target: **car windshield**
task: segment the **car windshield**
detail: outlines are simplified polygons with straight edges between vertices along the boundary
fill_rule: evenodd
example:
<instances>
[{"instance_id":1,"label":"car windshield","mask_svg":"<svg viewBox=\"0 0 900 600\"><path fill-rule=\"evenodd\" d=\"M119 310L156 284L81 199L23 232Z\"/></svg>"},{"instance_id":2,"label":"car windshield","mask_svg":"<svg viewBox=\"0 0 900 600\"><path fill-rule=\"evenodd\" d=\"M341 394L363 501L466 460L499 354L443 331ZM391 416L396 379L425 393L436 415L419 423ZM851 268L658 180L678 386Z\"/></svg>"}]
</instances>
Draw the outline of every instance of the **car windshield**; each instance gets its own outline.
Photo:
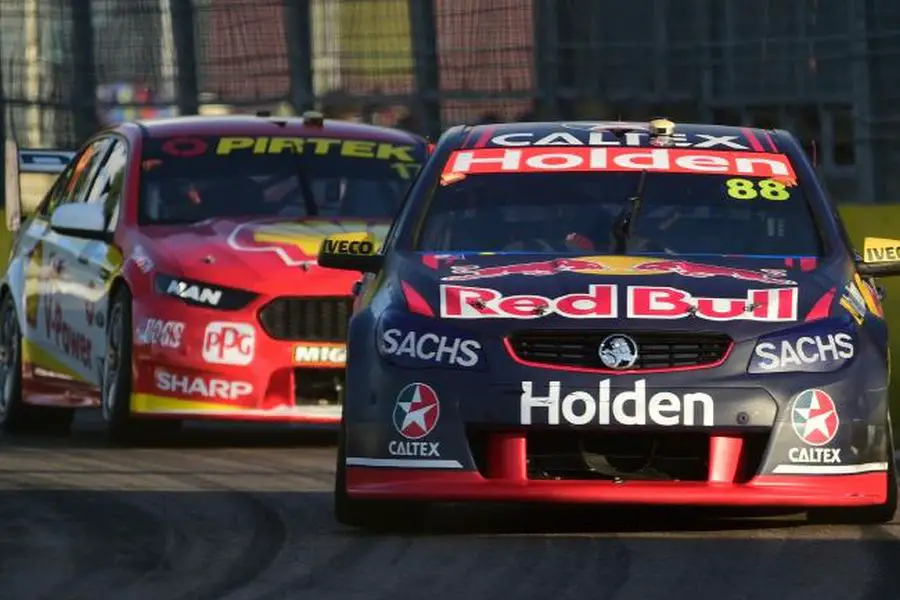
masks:
<instances>
[{"instance_id":1,"label":"car windshield","mask_svg":"<svg viewBox=\"0 0 900 600\"><path fill-rule=\"evenodd\" d=\"M180 137L148 140L143 154L139 219L141 224L175 224L196 222L212 218L278 217L295 218L332 218L391 219L425 158L425 145L404 145L378 141L322 138L276 137Z\"/></svg>"},{"instance_id":2,"label":"car windshield","mask_svg":"<svg viewBox=\"0 0 900 600\"><path fill-rule=\"evenodd\" d=\"M431 252L624 253L615 240L616 220L634 195L640 195L640 206L633 223L626 254L802 256L819 256L822 252L821 239L806 198L786 156L770 154L745 164L723 152L672 149L666 164L632 158L666 150L626 149L633 157L617 167L615 149L530 148L506 162L506 153L524 151L493 149L451 155L429 203L414 248ZM606 169L566 169L566 165L578 165L578 157L608 165ZM710 172L718 160L727 172ZM534 158L543 150L548 158L543 162ZM599 150L602 154L584 155Z\"/></svg>"}]
</instances>

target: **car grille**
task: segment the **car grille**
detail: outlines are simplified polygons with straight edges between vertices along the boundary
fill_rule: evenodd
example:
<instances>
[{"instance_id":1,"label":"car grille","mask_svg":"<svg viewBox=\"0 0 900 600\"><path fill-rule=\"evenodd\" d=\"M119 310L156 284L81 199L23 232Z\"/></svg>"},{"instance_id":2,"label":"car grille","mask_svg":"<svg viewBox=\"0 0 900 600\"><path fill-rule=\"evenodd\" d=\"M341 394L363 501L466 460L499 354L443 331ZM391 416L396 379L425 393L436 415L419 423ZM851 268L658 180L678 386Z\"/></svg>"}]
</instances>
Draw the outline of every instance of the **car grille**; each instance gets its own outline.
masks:
<instances>
[{"instance_id":1,"label":"car grille","mask_svg":"<svg viewBox=\"0 0 900 600\"><path fill-rule=\"evenodd\" d=\"M628 481L645 480L662 482L709 481L710 443L711 436L707 433L670 431L660 432L636 430L627 432L605 431L555 431L538 428L525 431L525 464L528 480L611 481ZM770 441L770 432L746 432L741 435L743 442L735 476L735 483L746 483L758 474ZM496 434L496 430L478 425L467 425L465 430L471 454L477 470L484 477L491 478L495 461L506 461L511 457L494 455L488 450L491 436Z\"/></svg>"},{"instance_id":2,"label":"car grille","mask_svg":"<svg viewBox=\"0 0 900 600\"><path fill-rule=\"evenodd\" d=\"M352 297L280 297L271 301L260 310L259 319L262 327L267 334L276 340L339 342L346 340L348 324L352 309Z\"/></svg>"},{"instance_id":3,"label":"car grille","mask_svg":"<svg viewBox=\"0 0 900 600\"><path fill-rule=\"evenodd\" d=\"M296 406L337 406L343 404L343 391L346 385L346 377L344 369L333 369L325 370L313 368L294 368L294 397Z\"/></svg>"},{"instance_id":4,"label":"car grille","mask_svg":"<svg viewBox=\"0 0 900 600\"><path fill-rule=\"evenodd\" d=\"M507 339L509 351L520 360L542 365L603 370L609 370L601 361L598 351L601 343L608 335L625 334L632 338L638 347L638 357L631 370L661 370L708 367L721 362L731 349L731 340L727 335L715 333L691 332L662 333L658 332L624 332L616 331L594 332L572 331L527 331L514 333Z\"/></svg>"}]
</instances>

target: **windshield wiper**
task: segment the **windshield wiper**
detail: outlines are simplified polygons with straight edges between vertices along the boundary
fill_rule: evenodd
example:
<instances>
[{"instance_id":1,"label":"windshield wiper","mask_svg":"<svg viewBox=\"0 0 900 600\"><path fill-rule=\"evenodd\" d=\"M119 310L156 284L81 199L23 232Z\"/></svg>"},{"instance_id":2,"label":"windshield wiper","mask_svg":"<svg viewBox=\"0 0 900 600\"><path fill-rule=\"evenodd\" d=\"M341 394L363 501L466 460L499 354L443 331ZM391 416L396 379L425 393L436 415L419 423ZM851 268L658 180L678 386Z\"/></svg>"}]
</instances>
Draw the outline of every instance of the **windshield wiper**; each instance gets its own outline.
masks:
<instances>
[{"instance_id":1,"label":"windshield wiper","mask_svg":"<svg viewBox=\"0 0 900 600\"><path fill-rule=\"evenodd\" d=\"M295 149L293 153L297 158L294 162L295 172L297 177L300 190L303 196L307 215L309 217L314 217L318 215L319 209L311 187L305 164L303 164L303 154Z\"/></svg>"},{"instance_id":2,"label":"windshield wiper","mask_svg":"<svg viewBox=\"0 0 900 600\"><path fill-rule=\"evenodd\" d=\"M640 210L643 199L643 192L647 174L647 169L641 171L637 188L633 196L631 196L618 214L613 224L612 234L615 241L614 254L626 254L628 241L633 233L635 223Z\"/></svg>"}]
</instances>

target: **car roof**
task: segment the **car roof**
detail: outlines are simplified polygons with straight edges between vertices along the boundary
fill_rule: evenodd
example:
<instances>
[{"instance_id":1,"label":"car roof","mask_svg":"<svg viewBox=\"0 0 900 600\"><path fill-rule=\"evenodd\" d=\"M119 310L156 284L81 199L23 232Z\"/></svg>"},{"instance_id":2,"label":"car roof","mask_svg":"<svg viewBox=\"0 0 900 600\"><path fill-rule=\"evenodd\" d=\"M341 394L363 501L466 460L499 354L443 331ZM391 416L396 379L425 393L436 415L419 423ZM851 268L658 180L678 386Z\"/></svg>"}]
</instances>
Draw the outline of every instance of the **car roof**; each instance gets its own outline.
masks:
<instances>
[{"instance_id":1,"label":"car roof","mask_svg":"<svg viewBox=\"0 0 900 600\"><path fill-rule=\"evenodd\" d=\"M299 117L268 117L248 115L230 115L226 116L189 116L141 121L135 121L147 135L154 138L189 135L206 136L225 135L246 135L251 136L274 135L319 135L329 137L355 139L364 139L407 144L425 144L424 138L402 130L369 124L338 120L325 119L319 124L311 124Z\"/></svg>"},{"instance_id":2,"label":"car roof","mask_svg":"<svg viewBox=\"0 0 900 600\"><path fill-rule=\"evenodd\" d=\"M600 133L605 139L614 134L619 135L627 133L649 133L652 125L661 121L669 122L674 128L673 137L698 142L712 138L727 138L751 151L764 152L780 152L778 140L785 132L778 130L747 127L709 124L672 122L665 119L656 119L649 121L563 121L500 123L473 126L464 138L463 147L488 147L538 145L559 146L575 145L570 139L575 138L588 145L591 133ZM649 135L634 136L634 142L626 145L640 147L653 147ZM496 143L497 137L511 134L517 143ZM544 144L538 143L542 140L547 140ZM547 136L554 136L550 141Z\"/></svg>"}]
</instances>

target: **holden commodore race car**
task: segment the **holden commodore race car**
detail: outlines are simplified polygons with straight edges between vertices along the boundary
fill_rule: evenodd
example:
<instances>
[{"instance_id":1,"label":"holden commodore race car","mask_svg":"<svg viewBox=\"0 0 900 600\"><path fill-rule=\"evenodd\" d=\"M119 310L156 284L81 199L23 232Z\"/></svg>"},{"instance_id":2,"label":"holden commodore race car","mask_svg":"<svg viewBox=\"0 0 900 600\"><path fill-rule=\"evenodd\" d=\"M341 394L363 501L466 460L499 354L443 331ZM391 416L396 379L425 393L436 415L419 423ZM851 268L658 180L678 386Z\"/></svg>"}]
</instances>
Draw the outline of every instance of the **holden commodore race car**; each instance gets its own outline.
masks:
<instances>
[{"instance_id":1,"label":"holden commodore race car","mask_svg":"<svg viewBox=\"0 0 900 600\"><path fill-rule=\"evenodd\" d=\"M434 502L494 501L764 507L802 511L817 519L881 522L891 519L898 499L889 407L887 331L875 276L900 274L900 241L867 239L864 257L857 254L797 140L785 131L675 123L662 119L649 122L529 123L456 127L445 132L413 187L380 251L368 251L369 232L339 233L327 239L317 259L320 267L364 272L348 333L347 383L334 495L336 517L345 524L367 526L410 521Z\"/></svg>"},{"instance_id":2,"label":"holden commodore race car","mask_svg":"<svg viewBox=\"0 0 900 600\"><path fill-rule=\"evenodd\" d=\"M330 120L311 112L298 119L262 116L194 117L127 123L95 135L72 157L32 215L22 221L16 201L9 225L15 233L10 263L2 281L0 345L3 349L0 421L6 430L69 426L74 408L100 406L113 440L126 441L170 431L188 418L338 424L341 414L346 332L357 275L319 268L314 260L322 239L331 232L364 230L378 243L427 154L426 140L398 130Z\"/></svg>"}]
</instances>

